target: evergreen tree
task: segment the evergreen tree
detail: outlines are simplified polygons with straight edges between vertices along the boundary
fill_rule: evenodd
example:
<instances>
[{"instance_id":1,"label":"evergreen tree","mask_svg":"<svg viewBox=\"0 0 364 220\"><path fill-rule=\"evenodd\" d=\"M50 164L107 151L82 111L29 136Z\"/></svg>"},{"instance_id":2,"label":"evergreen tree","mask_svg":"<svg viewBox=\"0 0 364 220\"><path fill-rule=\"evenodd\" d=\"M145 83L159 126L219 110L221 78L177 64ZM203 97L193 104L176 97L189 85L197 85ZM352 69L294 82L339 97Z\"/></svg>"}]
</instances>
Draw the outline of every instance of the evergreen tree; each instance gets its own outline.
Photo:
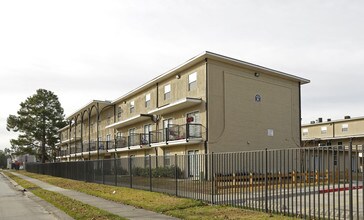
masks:
<instances>
[{"instance_id":1,"label":"evergreen tree","mask_svg":"<svg viewBox=\"0 0 364 220\"><path fill-rule=\"evenodd\" d=\"M10 131L19 132L18 138L10 141L13 151L17 154L24 154L28 153L36 155L41 161L43 163L47 160L55 158L55 145L59 139L57 130L67 125L64 119L64 111L57 97L53 92L42 89L38 89L34 95L28 98L23 102L20 103L20 108L17 113L17 115L10 115L7 119L7 130Z\"/></svg>"}]
</instances>

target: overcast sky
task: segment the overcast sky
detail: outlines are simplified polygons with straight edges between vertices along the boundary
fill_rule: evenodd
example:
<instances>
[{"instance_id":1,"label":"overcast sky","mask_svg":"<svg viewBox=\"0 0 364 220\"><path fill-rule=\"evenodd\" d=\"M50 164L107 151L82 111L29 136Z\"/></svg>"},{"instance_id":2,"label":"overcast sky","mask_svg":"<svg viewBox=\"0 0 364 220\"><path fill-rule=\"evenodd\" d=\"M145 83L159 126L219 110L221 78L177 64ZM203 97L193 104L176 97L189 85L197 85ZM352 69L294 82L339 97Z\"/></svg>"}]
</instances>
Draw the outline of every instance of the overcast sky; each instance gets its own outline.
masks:
<instances>
[{"instance_id":1,"label":"overcast sky","mask_svg":"<svg viewBox=\"0 0 364 220\"><path fill-rule=\"evenodd\" d=\"M6 118L17 111L21 102L41 88L53 91L58 96L66 114L71 113L93 99L113 100L129 91L206 50L310 79L312 83L302 86L302 116L304 124L319 117L337 119L345 115L364 116L363 87L364 72L364 1L313 0L309 1L282 0L220 1L213 0L203 1L155 1L64 1L12 1L0 0L0 149L10 147L9 140L17 135L6 131Z\"/></svg>"}]
</instances>

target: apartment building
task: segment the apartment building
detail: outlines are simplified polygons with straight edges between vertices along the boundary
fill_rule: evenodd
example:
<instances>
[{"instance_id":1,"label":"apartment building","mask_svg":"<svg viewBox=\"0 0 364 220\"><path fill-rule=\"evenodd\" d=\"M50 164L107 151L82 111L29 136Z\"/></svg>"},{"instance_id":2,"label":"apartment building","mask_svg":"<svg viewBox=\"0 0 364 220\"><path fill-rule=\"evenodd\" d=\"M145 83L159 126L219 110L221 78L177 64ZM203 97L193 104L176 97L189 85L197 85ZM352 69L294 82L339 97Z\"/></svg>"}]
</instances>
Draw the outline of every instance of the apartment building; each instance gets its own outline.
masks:
<instances>
[{"instance_id":1,"label":"apartment building","mask_svg":"<svg viewBox=\"0 0 364 220\"><path fill-rule=\"evenodd\" d=\"M364 117L359 117L351 118L350 116L346 116L342 119L334 120L328 119L325 121L321 118L318 119L307 124L302 125L302 146L306 149L317 147L318 151L312 150L309 161L311 160L312 167L325 167L319 164L326 164L333 170L339 169L342 170L348 169L351 163L352 171L360 170L362 173L364 161L363 157L364 127ZM352 149L352 155L350 157L349 148L351 142ZM330 146L332 147L325 147Z\"/></svg>"},{"instance_id":2,"label":"apartment building","mask_svg":"<svg viewBox=\"0 0 364 220\"><path fill-rule=\"evenodd\" d=\"M359 117L351 118L350 116L346 116L342 119L334 120L328 119L324 122L322 118L320 118L315 121L311 121L310 124L302 124L302 136L303 146L309 147L318 146L328 146L332 145L347 146L349 145L351 140L353 145L361 145L364 141L364 117Z\"/></svg>"},{"instance_id":3,"label":"apartment building","mask_svg":"<svg viewBox=\"0 0 364 220\"><path fill-rule=\"evenodd\" d=\"M152 155L157 155L161 156L179 154L193 155L202 153L243 151L270 148L300 147L300 115L301 85L309 83L309 80L285 73L210 52L204 52L167 72L149 81L137 88L112 101L104 101L94 100L83 106L67 117L69 125L59 130L60 138L58 159L62 161L85 160L101 158L128 157Z\"/></svg>"}]
</instances>

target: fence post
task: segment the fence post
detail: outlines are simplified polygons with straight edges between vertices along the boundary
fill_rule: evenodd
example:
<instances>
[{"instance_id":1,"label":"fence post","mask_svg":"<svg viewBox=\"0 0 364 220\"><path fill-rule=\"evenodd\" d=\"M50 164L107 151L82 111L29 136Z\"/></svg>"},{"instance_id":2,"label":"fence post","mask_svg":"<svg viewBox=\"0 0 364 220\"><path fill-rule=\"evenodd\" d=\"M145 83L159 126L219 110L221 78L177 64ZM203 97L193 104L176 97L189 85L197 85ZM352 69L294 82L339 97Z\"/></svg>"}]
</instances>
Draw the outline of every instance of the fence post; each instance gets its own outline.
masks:
<instances>
[{"instance_id":1,"label":"fence post","mask_svg":"<svg viewBox=\"0 0 364 220\"><path fill-rule=\"evenodd\" d=\"M117 168L116 157L116 153L115 151L114 160L114 167L115 181L115 186L117 186Z\"/></svg>"},{"instance_id":2,"label":"fence post","mask_svg":"<svg viewBox=\"0 0 364 220\"><path fill-rule=\"evenodd\" d=\"M210 176L211 182L211 186L212 186L211 188L212 192L211 190L212 198L212 204L215 204L215 197L214 199L215 195L214 197L215 190L214 175L215 177L214 172L214 152L211 152L211 178Z\"/></svg>"},{"instance_id":3,"label":"fence post","mask_svg":"<svg viewBox=\"0 0 364 220\"><path fill-rule=\"evenodd\" d=\"M105 184L105 179L104 175L105 177L104 172L104 159L100 160L103 161L101 163L102 167L101 165L102 171L102 183Z\"/></svg>"},{"instance_id":4,"label":"fence post","mask_svg":"<svg viewBox=\"0 0 364 220\"><path fill-rule=\"evenodd\" d=\"M150 191L152 191L152 169L151 164L152 166L151 159L151 155L148 155L149 159L149 179L150 187Z\"/></svg>"},{"instance_id":5,"label":"fence post","mask_svg":"<svg viewBox=\"0 0 364 220\"><path fill-rule=\"evenodd\" d=\"M87 182L87 165L85 159L84 162L84 181Z\"/></svg>"},{"instance_id":6,"label":"fence post","mask_svg":"<svg viewBox=\"0 0 364 220\"><path fill-rule=\"evenodd\" d=\"M265 212L269 213L268 212L268 171L267 173L268 167L268 160L267 147L265 150Z\"/></svg>"},{"instance_id":7,"label":"fence post","mask_svg":"<svg viewBox=\"0 0 364 220\"><path fill-rule=\"evenodd\" d=\"M177 155L176 153L174 157L175 165L175 195L178 196L178 178L177 173L178 175L177 164Z\"/></svg>"},{"instance_id":8,"label":"fence post","mask_svg":"<svg viewBox=\"0 0 364 220\"><path fill-rule=\"evenodd\" d=\"M129 156L129 172L130 184L130 188L132 188L132 163L131 165L132 161L132 157L130 156Z\"/></svg>"},{"instance_id":9,"label":"fence post","mask_svg":"<svg viewBox=\"0 0 364 220\"><path fill-rule=\"evenodd\" d=\"M353 181L352 172L353 168L352 159L352 138L350 139L349 150L349 219L352 220L353 218Z\"/></svg>"}]
</instances>

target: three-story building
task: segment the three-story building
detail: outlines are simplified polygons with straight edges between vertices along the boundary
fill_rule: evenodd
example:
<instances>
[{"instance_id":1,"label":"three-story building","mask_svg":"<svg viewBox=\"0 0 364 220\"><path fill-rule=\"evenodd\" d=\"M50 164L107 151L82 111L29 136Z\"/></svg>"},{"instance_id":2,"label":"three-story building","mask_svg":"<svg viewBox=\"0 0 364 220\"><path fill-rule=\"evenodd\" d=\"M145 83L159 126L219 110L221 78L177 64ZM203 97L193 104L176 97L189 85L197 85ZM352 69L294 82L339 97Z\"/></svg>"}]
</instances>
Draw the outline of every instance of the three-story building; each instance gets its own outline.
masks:
<instances>
[{"instance_id":1,"label":"three-story building","mask_svg":"<svg viewBox=\"0 0 364 220\"><path fill-rule=\"evenodd\" d=\"M253 150L269 148L283 148L300 146L300 115L301 85L306 84L309 80L285 73L210 52L205 52L172 69L113 101L101 101L95 100L87 104L67 117L69 125L59 130L61 139L58 158L62 161L77 160L85 160L101 158L127 157L153 155L166 155L183 154L190 155L214 152L227 152Z\"/></svg>"}]
</instances>

